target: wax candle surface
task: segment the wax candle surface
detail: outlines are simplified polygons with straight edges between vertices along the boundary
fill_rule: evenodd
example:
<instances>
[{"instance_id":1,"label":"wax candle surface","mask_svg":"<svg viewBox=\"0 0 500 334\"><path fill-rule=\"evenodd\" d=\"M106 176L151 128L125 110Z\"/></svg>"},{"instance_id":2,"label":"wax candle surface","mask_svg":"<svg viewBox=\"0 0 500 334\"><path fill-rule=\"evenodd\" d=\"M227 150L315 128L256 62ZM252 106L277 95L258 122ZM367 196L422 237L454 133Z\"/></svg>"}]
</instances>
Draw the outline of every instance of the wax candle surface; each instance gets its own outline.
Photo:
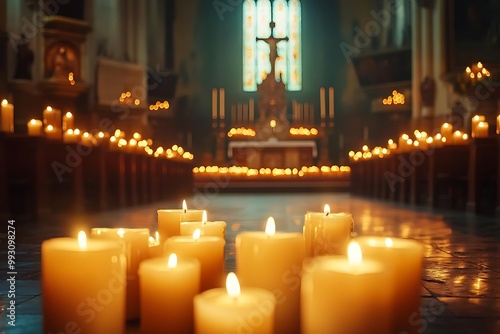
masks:
<instances>
[{"instance_id":1,"label":"wax candle surface","mask_svg":"<svg viewBox=\"0 0 500 334\"><path fill-rule=\"evenodd\" d=\"M479 123L485 121L485 116L481 115L475 115L471 120L471 134L474 139L476 136L476 128Z\"/></svg>"},{"instance_id":2,"label":"wax candle surface","mask_svg":"<svg viewBox=\"0 0 500 334\"><path fill-rule=\"evenodd\" d=\"M258 287L273 292L277 300L275 326L274 333L298 333L300 329L300 276L304 254L304 239L300 233L284 233L244 232L236 235L236 263L237 273L242 287Z\"/></svg>"},{"instance_id":3,"label":"wax candle surface","mask_svg":"<svg viewBox=\"0 0 500 334\"><path fill-rule=\"evenodd\" d=\"M172 256L168 257L151 259L142 262L139 269L141 292L141 334L149 333L153 334L165 332L166 333L192 333L194 325L193 310L193 298L199 293L200 283L200 264L198 260L186 258L179 258Z\"/></svg>"},{"instance_id":4,"label":"wax candle surface","mask_svg":"<svg viewBox=\"0 0 500 334\"><path fill-rule=\"evenodd\" d=\"M332 333L353 334L367 333L374 334L384 334L391 333L390 329L392 317L391 301L392 297L391 287L393 283L387 271L381 263L371 260L364 260L360 263L354 263L341 256L325 256L307 260L304 266L304 271L302 279L302 294L301 299L302 321L302 334L328 334Z\"/></svg>"},{"instance_id":5,"label":"wax candle surface","mask_svg":"<svg viewBox=\"0 0 500 334\"><path fill-rule=\"evenodd\" d=\"M160 234L160 239L162 243L169 237L174 236L180 236L180 222L198 221L202 221L203 210L174 209L166 209L157 211L158 217L158 230Z\"/></svg>"},{"instance_id":6,"label":"wax candle surface","mask_svg":"<svg viewBox=\"0 0 500 334\"><path fill-rule=\"evenodd\" d=\"M138 319L140 315L140 293L138 271L139 266L141 262L149 257L149 229L145 228L132 229L114 228L93 228L91 232L92 238L109 239L117 241L122 243L123 247L122 249L127 261L127 275L126 298L126 315L128 320Z\"/></svg>"},{"instance_id":7,"label":"wax candle surface","mask_svg":"<svg viewBox=\"0 0 500 334\"><path fill-rule=\"evenodd\" d=\"M414 322L418 320L420 304L423 248L422 244L413 240L394 238L364 236L353 239L360 244L365 258L380 261L389 268L394 283L393 288L395 292L393 300L394 324L393 332L398 333L406 331L410 332L415 330ZM410 323L409 318L415 319Z\"/></svg>"},{"instance_id":8,"label":"wax candle surface","mask_svg":"<svg viewBox=\"0 0 500 334\"><path fill-rule=\"evenodd\" d=\"M244 287L234 295L229 295L227 288L212 289L204 292L194 297L195 326L195 333L200 334L227 333L239 333L270 334L275 333L273 327L275 305L276 301L274 295L270 292L266 290L257 288Z\"/></svg>"},{"instance_id":9,"label":"wax candle surface","mask_svg":"<svg viewBox=\"0 0 500 334\"><path fill-rule=\"evenodd\" d=\"M67 131L69 129L73 129L74 127L74 117L72 113L70 112L66 112L63 117L62 127L63 131Z\"/></svg>"},{"instance_id":10,"label":"wax candle surface","mask_svg":"<svg viewBox=\"0 0 500 334\"><path fill-rule=\"evenodd\" d=\"M124 333L125 327L125 305L126 263L122 253L122 247L119 243L108 240L95 240L89 239L85 248L81 248L76 238L57 238L44 241L41 247L43 315L43 333Z\"/></svg>"},{"instance_id":11,"label":"wax candle surface","mask_svg":"<svg viewBox=\"0 0 500 334\"><path fill-rule=\"evenodd\" d=\"M41 120L31 119L27 124L28 135L31 136L43 136L43 124Z\"/></svg>"},{"instance_id":12,"label":"wax candle surface","mask_svg":"<svg viewBox=\"0 0 500 334\"><path fill-rule=\"evenodd\" d=\"M3 100L0 105L0 131L13 133L14 131L14 106L6 101L8 100Z\"/></svg>"},{"instance_id":13,"label":"wax candle surface","mask_svg":"<svg viewBox=\"0 0 500 334\"><path fill-rule=\"evenodd\" d=\"M223 286L224 282L224 251L225 241L221 237L207 236L202 236L196 239L191 236L176 236L166 239L164 246L164 254L176 253L180 257L187 257L199 259L201 266L201 283L200 287L201 291Z\"/></svg>"},{"instance_id":14,"label":"wax candle surface","mask_svg":"<svg viewBox=\"0 0 500 334\"><path fill-rule=\"evenodd\" d=\"M351 237L351 233L353 229L353 224L352 215L348 213L339 212L341 213L328 213L320 217L320 221L317 230L317 235L314 244L313 244L315 256L324 255L346 255L347 247Z\"/></svg>"}]
</instances>

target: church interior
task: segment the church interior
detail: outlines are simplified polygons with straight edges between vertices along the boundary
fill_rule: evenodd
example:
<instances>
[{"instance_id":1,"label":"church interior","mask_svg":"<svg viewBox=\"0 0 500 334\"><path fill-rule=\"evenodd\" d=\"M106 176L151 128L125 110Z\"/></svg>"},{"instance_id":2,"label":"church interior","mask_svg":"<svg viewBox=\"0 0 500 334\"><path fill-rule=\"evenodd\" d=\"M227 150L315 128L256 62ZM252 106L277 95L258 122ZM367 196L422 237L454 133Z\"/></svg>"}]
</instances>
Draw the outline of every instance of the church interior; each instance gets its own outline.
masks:
<instances>
[{"instance_id":1,"label":"church interior","mask_svg":"<svg viewBox=\"0 0 500 334\"><path fill-rule=\"evenodd\" d=\"M3 229L0 233L2 280L0 284L0 333L192 333L491 334L500 333L500 4L498 0L147 0L0 0L0 217Z\"/></svg>"}]
</instances>

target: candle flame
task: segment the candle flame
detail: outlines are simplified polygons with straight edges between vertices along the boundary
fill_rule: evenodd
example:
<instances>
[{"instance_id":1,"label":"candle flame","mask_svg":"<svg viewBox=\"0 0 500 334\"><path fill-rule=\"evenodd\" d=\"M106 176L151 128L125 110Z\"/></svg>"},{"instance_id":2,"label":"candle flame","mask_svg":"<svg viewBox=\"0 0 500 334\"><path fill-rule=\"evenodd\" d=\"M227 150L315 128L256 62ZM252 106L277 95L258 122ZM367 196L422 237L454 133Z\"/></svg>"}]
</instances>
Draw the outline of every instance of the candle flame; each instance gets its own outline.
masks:
<instances>
[{"instance_id":1,"label":"candle flame","mask_svg":"<svg viewBox=\"0 0 500 334\"><path fill-rule=\"evenodd\" d=\"M154 246L156 242L155 243L155 239L151 236L149 236L148 240L149 246Z\"/></svg>"},{"instance_id":2,"label":"candle flame","mask_svg":"<svg viewBox=\"0 0 500 334\"><path fill-rule=\"evenodd\" d=\"M206 224L208 219L207 218L207 214L206 210L204 210L202 216L202 224L204 225Z\"/></svg>"},{"instance_id":3,"label":"candle flame","mask_svg":"<svg viewBox=\"0 0 500 334\"><path fill-rule=\"evenodd\" d=\"M328 216L330 213L330 206L327 204L325 204L324 208L324 212L325 216Z\"/></svg>"},{"instance_id":4,"label":"candle flame","mask_svg":"<svg viewBox=\"0 0 500 334\"><path fill-rule=\"evenodd\" d=\"M78 243L81 250L83 250L87 248L87 240L86 233L83 231L79 231L78 236Z\"/></svg>"},{"instance_id":5,"label":"candle flame","mask_svg":"<svg viewBox=\"0 0 500 334\"><path fill-rule=\"evenodd\" d=\"M155 239L157 243L158 241L158 244L160 240L159 237L159 231L156 231L155 234Z\"/></svg>"},{"instance_id":6,"label":"candle flame","mask_svg":"<svg viewBox=\"0 0 500 334\"><path fill-rule=\"evenodd\" d=\"M54 129L55 128L51 125L48 125L47 127L47 131L53 131Z\"/></svg>"},{"instance_id":7,"label":"candle flame","mask_svg":"<svg viewBox=\"0 0 500 334\"><path fill-rule=\"evenodd\" d=\"M187 211L187 205L186 200L183 200L182 204L182 208L185 214Z\"/></svg>"},{"instance_id":8,"label":"candle flame","mask_svg":"<svg viewBox=\"0 0 500 334\"><path fill-rule=\"evenodd\" d=\"M125 230L122 228L121 228L117 230L117 233L120 238L123 238L125 234Z\"/></svg>"},{"instance_id":9,"label":"candle flame","mask_svg":"<svg viewBox=\"0 0 500 334\"><path fill-rule=\"evenodd\" d=\"M234 298L238 297L240 294L240 286L239 281L235 273L231 272L227 275L226 282L226 288L228 295Z\"/></svg>"},{"instance_id":10,"label":"candle flame","mask_svg":"<svg viewBox=\"0 0 500 334\"><path fill-rule=\"evenodd\" d=\"M348 250L348 261L353 264L360 264L362 261L362 253L360 245L357 242L353 241L349 243Z\"/></svg>"},{"instance_id":11,"label":"candle flame","mask_svg":"<svg viewBox=\"0 0 500 334\"><path fill-rule=\"evenodd\" d=\"M173 268L177 267L177 265L178 259L176 254L175 253L171 253L169 257L167 266L169 267L167 268Z\"/></svg>"},{"instance_id":12,"label":"candle flame","mask_svg":"<svg viewBox=\"0 0 500 334\"><path fill-rule=\"evenodd\" d=\"M270 122L270 126L273 128L276 127L276 120L271 120Z\"/></svg>"},{"instance_id":13,"label":"candle flame","mask_svg":"<svg viewBox=\"0 0 500 334\"><path fill-rule=\"evenodd\" d=\"M195 229L195 231L193 233L193 239L198 240L200 238L201 234L201 229Z\"/></svg>"},{"instance_id":14,"label":"candle flame","mask_svg":"<svg viewBox=\"0 0 500 334\"><path fill-rule=\"evenodd\" d=\"M65 115L67 119L68 118L72 118L73 117L72 113L68 111Z\"/></svg>"},{"instance_id":15,"label":"candle flame","mask_svg":"<svg viewBox=\"0 0 500 334\"><path fill-rule=\"evenodd\" d=\"M273 236L275 234L276 228L275 221L273 217L269 217L266 224L265 233L266 234L269 236Z\"/></svg>"},{"instance_id":16,"label":"candle flame","mask_svg":"<svg viewBox=\"0 0 500 334\"><path fill-rule=\"evenodd\" d=\"M386 238L385 241L386 248L387 247L389 248L393 246L393 240L391 238Z\"/></svg>"},{"instance_id":17,"label":"candle flame","mask_svg":"<svg viewBox=\"0 0 500 334\"><path fill-rule=\"evenodd\" d=\"M30 123L33 125L35 125L37 123L35 119L31 119Z\"/></svg>"},{"instance_id":18,"label":"candle flame","mask_svg":"<svg viewBox=\"0 0 500 334\"><path fill-rule=\"evenodd\" d=\"M51 106L47 106L46 110L50 112L53 110Z\"/></svg>"},{"instance_id":19,"label":"candle flame","mask_svg":"<svg viewBox=\"0 0 500 334\"><path fill-rule=\"evenodd\" d=\"M1 103L3 105L1 106L6 106L8 103L9 102L5 99L3 99Z\"/></svg>"}]
</instances>

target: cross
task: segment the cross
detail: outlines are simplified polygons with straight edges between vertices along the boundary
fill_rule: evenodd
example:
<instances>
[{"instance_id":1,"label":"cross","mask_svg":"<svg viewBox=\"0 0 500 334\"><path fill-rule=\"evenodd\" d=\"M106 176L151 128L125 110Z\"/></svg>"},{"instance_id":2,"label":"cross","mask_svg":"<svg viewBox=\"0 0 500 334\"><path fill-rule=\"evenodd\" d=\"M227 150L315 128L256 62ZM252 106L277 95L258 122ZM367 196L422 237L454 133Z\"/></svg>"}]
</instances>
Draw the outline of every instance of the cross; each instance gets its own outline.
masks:
<instances>
[{"instance_id":1,"label":"cross","mask_svg":"<svg viewBox=\"0 0 500 334\"><path fill-rule=\"evenodd\" d=\"M277 45L278 42L283 41L288 41L289 37L279 38L274 37L274 34L275 22L270 22L271 33L269 37L265 38L261 38L257 37L255 41L263 41L270 45L270 50L269 57L271 65L271 77L273 77L275 73L275 63L278 56Z\"/></svg>"}]
</instances>

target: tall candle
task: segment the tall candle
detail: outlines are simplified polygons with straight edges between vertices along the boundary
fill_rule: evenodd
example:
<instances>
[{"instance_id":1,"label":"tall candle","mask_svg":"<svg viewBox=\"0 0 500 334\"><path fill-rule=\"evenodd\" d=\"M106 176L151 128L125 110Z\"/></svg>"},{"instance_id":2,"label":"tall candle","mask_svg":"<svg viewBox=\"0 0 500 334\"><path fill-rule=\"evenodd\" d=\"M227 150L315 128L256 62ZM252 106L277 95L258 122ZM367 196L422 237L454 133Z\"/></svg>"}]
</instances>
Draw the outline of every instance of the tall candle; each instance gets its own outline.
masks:
<instances>
[{"instance_id":1,"label":"tall candle","mask_svg":"<svg viewBox=\"0 0 500 334\"><path fill-rule=\"evenodd\" d=\"M324 119L326 116L326 111L325 94L325 89L326 88L322 87L320 89L320 111L321 119Z\"/></svg>"},{"instance_id":2,"label":"tall candle","mask_svg":"<svg viewBox=\"0 0 500 334\"><path fill-rule=\"evenodd\" d=\"M499 134L500 134L500 115L498 115L496 119L496 124L497 122L496 129L496 133Z\"/></svg>"},{"instance_id":3,"label":"tall candle","mask_svg":"<svg viewBox=\"0 0 500 334\"><path fill-rule=\"evenodd\" d=\"M381 334L391 333L390 328L392 319L391 314L392 287L393 283L388 272L383 265L378 261L362 259L362 255L359 245L351 241L348 252L348 258L337 256L328 256L315 258L306 261L302 278L301 305L302 315L302 333L306 334L331 333L354 334L360 333Z\"/></svg>"},{"instance_id":4,"label":"tall candle","mask_svg":"<svg viewBox=\"0 0 500 334\"><path fill-rule=\"evenodd\" d=\"M256 287L265 289L274 293L277 301L274 333L298 333L300 329L300 274L304 257L304 240L301 233L276 233L274 219L270 217L267 223L265 232L244 232L237 235L235 240L236 248L236 263L237 273L243 287Z\"/></svg>"},{"instance_id":5,"label":"tall candle","mask_svg":"<svg viewBox=\"0 0 500 334\"><path fill-rule=\"evenodd\" d=\"M319 224L317 227L316 237L313 243L314 256L325 255L345 255L347 250L347 246L350 240L353 227L352 215L349 213L330 213L330 209L328 205L325 205L325 209L324 213L320 218Z\"/></svg>"},{"instance_id":6,"label":"tall candle","mask_svg":"<svg viewBox=\"0 0 500 334\"><path fill-rule=\"evenodd\" d=\"M220 90L220 94L219 98L220 98L219 102L220 106L220 119L224 119L225 117L225 92L224 88L221 88Z\"/></svg>"},{"instance_id":7,"label":"tall candle","mask_svg":"<svg viewBox=\"0 0 500 334\"><path fill-rule=\"evenodd\" d=\"M63 131L67 131L69 129L73 129L74 127L74 118L72 113L70 112L66 112L63 117L62 127Z\"/></svg>"},{"instance_id":8,"label":"tall candle","mask_svg":"<svg viewBox=\"0 0 500 334\"><path fill-rule=\"evenodd\" d=\"M128 320L138 319L140 315L140 293L138 271L140 263L149 257L148 243L149 233L149 229L145 228L130 229L118 228L93 228L91 232L92 238L104 239L108 239L120 242L123 246L123 252L127 261L127 275L126 298L126 316Z\"/></svg>"},{"instance_id":9,"label":"tall candle","mask_svg":"<svg viewBox=\"0 0 500 334\"><path fill-rule=\"evenodd\" d=\"M476 136L476 128L479 123L480 122L484 122L485 120L485 116L481 115L475 115L471 120L471 135L474 139Z\"/></svg>"},{"instance_id":10,"label":"tall candle","mask_svg":"<svg viewBox=\"0 0 500 334\"><path fill-rule=\"evenodd\" d=\"M47 106L45 110L44 108L43 115L43 120L45 127L51 125L56 129L61 129L61 111L57 109L52 108L51 106Z\"/></svg>"},{"instance_id":11,"label":"tall candle","mask_svg":"<svg viewBox=\"0 0 500 334\"><path fill-rule=\"evenodd\" d=\"M420 304L423 247L421 243L413 240L393 238L364 236L353 239L360 244L364 257L383 262L388 267L392 276L393 288L394 292L392 301L394 318L392 332L397 333L414 330L414 322L418 319ZM413 318L413 321L408 320Z\"/></svg>"},{"instance_id":12,"label":"tall candle","mask_svg":"<svg viewBox=\"0 0 500 334\"><path fill-rule=\"evenodd\" d=\"M122 248L119 243L108 240L87 240L84 232L80 232L79 239L73 238L57 238L44 241L41 247L41 256L43 333L125 333L125 305L126 263L122 253Z\"/></svg>"},{"instance_id":13,"label":"tall candle","mask_svg":"<svg viewBox=\"0 0 500 334\"><path fill-rule=\"evenodd\" d=\"M482 121L478 123L475 128L475 137L478 138L484 138L488 137L489 125L487 122L484 122Z\"/></svg>"},{"instance_id":14,"label":"tall candle","mask_svg":"<svg viewBox=\"0 0 500 334\"><path fill-rule=\"evenodd\" d=\"M253 287L244 287L240 288L237 278L233 273L229 273L226 282L226 288L211 289L196 296L194 300L195 333L200 334L227 333L251 333L268 334L275 333L273 327L276 300L273 294L266 290Z\"/></svg>"},{"instance_id":15,"label":"tall candle","mask_svg":"<svg viewBox=\"0 0 500 334\"><path fill-rule=\"evenodd\" d=\"M41 120L31 119L27 124L28 135L31 136L43 136L43 124Z\"/></svg>"},{"instance_id":16,"label":"tall candle","mask_svg":"<svg viewBox=\"0 0 500 334\"><path fill-rule=\"evenodd\" d=\"M193 236L175 236L168 238L165 242L164 252L167 254L171 253L175 253L180 257L189 257L199 259L201 266L201 283L200 287L201 291L223 286L224 262L224 250L225 242L221 237L207 236L200 236L201 230L196 230Z\"/></svg>"},{"instance_id":17,"label":"tall candle","mask_svg":"<svg viewBox=\"0 0 500 334\"><path fill-rule=\"evenodd\" d=\"M217 119L217 90L218 89L214 88L212 90L212 118L213 120Z\"/></svg>"},{"instance_id":18,"label":"tall candle","mask_svg":"<svg viewBox=\"0 0 500 334\"><path fill-rule=\"evenodd\" d=\"M225 239L225 234L227 223L223 221L207 221L207 214L204 210L202 216L202 221L186 222L180 222L180 235L185 235L192 236L196 229L201 229L201 235L210 236L217 236Z\"/></svg>"},{"instance_id":19,"label":"tall candle","mask_svg":"<svg viewBox=\"0 0 500 334\"><path fill-rule=\"evenodd\" d=\"M188 210L187 208L186 201L183 201L183 209L162 209L157 211L158 217L158 230L160 234L160 239L162 243L169 237L174 236L180 236L180 222L201 221L202 219L203 210Z\"/></svg>"},{"instance_id":20,"label":"tall candle","mask_svg":"<svg viewBox=\"0 0 500 334\"><path fill-rule=\"evenodd\" d=\"M334 117L334 89L335 88L331 87L329 89L329 116L332 120Z\"/></svg>"},{"instance_id":21,"label":"tall candle","mask_svg":"<svg viewBox=\"0 0 500 334\"><path fill-rule=\"evenodd\" d=\"M140 325L142 334L150 333L153 334L164 332L173 333L193 333L194 322L193 311L193 298L199 293L200 283L200 264L198 260L186 258L178 258L176 254L170 254L169 258L159 258L146 260L141 263L139 269L141 300L141 318Z\"/></svg>"},{"instance_id":22,"label":"tall candle","mask_svg":"<svg viewBox=\"0 0 500 334\"><path fill-rule=\"evenodd\" d=\"M13 105L8 103L9 102L5 99L1 101L0 110L0 131L13 133L14 131L14 107Z\"/></svg>"}]
</instances>

